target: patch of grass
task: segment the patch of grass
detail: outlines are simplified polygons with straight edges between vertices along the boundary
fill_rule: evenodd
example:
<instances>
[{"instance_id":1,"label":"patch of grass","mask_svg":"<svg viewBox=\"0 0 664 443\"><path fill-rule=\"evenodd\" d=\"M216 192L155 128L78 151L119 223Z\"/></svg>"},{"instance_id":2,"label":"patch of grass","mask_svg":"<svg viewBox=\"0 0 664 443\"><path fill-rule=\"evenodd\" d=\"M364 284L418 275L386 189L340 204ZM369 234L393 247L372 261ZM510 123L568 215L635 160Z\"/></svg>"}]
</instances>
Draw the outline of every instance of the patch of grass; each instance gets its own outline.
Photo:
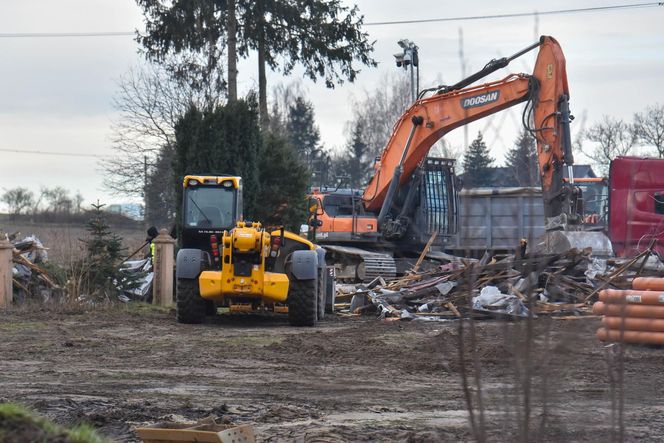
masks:
<instances>
[{"instance_id":1,"label":"patch of grass","mask_svg":"<svg viewBox=\"0 0 664 443\"><path fill-rule=\"evenodd\" d=\"M84 424L75 427L67 431L69 436L73 443L105 443L109 441L99 436L96 432L91 426Z\"/></svg>"},{"instance_id":2,"label":"patch of grass","mask_svg":"<svg viewBox=\"0 0 664 443\"><path fill-rule=\"evenodd\" d=\"M80 425L70 429L59 426L42 417L25 407L12 403L1 403L0 408L0 442L15 442L30 441L68 443L107 443L107 440L101 437L88 425Z\"/></svg>"},{"instance_id":3,"label":"patch of grass","mask_svg":"<svg viewBox=\"0 0 664 443\"><path fill-rule=\"evenodd\" d=\"M7 321L0 323L0 330L8 331L21 330L34 330L41 329L47 326L47 322L35 321Z\"/></svg>"},{"instance_id":4,"label":"patch of grass","mask_svg":"<svg viewBox=\"0 0 664 443\"><path fill-rule=\"evenodd\" d=\"M141 315L160 314L170 314L173 308L174 307L166 307L152 304L144 302L129 302L129 303L118 305L119 309L123 310L131 314Z\"/></svg>"}]
</instances>

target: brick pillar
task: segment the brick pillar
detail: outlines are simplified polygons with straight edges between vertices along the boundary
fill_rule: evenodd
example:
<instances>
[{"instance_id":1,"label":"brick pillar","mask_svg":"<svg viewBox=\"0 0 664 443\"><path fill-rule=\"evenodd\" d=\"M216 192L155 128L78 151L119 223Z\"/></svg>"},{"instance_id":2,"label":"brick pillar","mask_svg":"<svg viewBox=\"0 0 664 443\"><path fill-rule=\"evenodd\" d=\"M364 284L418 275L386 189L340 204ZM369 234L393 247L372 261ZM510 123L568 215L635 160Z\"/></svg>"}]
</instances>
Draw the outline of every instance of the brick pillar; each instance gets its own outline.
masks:
<instances>
[{"instance_id":1,"label":"brick pillar","mask_svg":"<svg viewBox=\"0 0 664 443\"><path fill-rule=\"evenodd\" d=\"M12 277L13 279L13 245L8 241L3 238L0 242L0 309L9 307L12 302L13 296L12 292L13 288Z\"/></svg>"},{"instance_id":2,"label":"brick pillar","mask_svg":"<svg viewBox=\"0 0 664 443\"><path fill-rule=\"evenodd\" d=\"M175 240L171 237L166 229L161 229L159 234L153 241L155 246L154 250L153 265L154 274L153 283L153 304L164 306L169 306L173 305L173 282L174 260L174 250Z\"/></svg>"}]
</instances>

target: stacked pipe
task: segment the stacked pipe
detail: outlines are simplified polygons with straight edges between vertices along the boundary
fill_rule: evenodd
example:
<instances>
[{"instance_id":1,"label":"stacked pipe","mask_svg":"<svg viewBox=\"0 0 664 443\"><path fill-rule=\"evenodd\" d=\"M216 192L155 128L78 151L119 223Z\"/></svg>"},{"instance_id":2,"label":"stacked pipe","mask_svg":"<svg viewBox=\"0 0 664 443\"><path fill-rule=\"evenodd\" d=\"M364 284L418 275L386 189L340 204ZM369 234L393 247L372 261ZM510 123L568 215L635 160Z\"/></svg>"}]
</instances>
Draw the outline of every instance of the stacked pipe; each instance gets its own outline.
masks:
<instances>
[{"instance_id":1,"label":"stacked pipe","mask_svg":"<svg viewBox=\"0 0 664 443\"><path fill-rule=\"evenodd\" d=\"M616 290L606 289L601 291L599 295L599 301L593 305L593 313L604 316L602 320L603 326L599 328L596 335L601 341L664 345L664 278L634 278L631 290Z\"/></svg>"}]
</instances>

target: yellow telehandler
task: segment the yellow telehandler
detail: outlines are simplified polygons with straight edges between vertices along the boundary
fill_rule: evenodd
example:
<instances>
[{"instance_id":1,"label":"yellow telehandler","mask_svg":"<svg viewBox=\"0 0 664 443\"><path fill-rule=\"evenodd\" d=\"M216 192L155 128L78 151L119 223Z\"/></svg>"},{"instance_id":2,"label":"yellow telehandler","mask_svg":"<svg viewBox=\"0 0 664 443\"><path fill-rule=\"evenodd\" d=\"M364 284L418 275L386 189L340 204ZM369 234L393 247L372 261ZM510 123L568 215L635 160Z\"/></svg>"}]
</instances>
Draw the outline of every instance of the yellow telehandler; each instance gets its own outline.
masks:
<instances>
[{"instance_id":1,"label":"yellow telehandler","mask_svg":"<svg viewBox=\"0 0 664 443\"><path fill-rule=\"evenodd\" d=\"M314 326L333 305L334 281L334 268L325 266L325 251L304 238L283 229L268 232L257 222L244 220L242 216L242 186L240 177L230 176L186 175L183 182L182 224L176 261L176 303L177 321L183 323L202 323L207 315L215 314L219 306L228 307L231 312L262 310L288 314L290 324L294 326Z\"/></svg>"}]
</instances>

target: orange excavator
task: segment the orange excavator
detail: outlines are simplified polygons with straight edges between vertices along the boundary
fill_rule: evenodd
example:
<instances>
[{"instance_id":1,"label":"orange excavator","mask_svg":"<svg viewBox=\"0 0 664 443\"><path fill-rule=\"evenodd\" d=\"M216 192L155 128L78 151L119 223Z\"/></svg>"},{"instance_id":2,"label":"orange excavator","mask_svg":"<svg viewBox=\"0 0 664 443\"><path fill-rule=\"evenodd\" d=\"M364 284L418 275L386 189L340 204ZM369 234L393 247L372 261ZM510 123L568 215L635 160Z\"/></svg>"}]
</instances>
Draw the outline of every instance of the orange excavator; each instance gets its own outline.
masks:
<instances>
[{"instance_id":1,"label":"orange excavator","mask_svg":"<svg viewBox=\"0 0 664 443\"><path fill-rule=\"evenodd\" d=\"M324 246L337 266L338 277L342 280L368 280L380 275L389 277L400 272L398 264L399 258L419 253L428 242L442 251L457 232L458 201L453 161L426 158L430 148L446 134L454 129L524 102L523 124L536 139L539 168L543 192L547 231L557 231L556 242L561 243L561 232L567 246L591 245L602 248L611 242L600 232L581 233L583 222L579 187L575 186L570 126L569 92L563 52L558 42L553 37L543 36L539 41L509 57L491 60L484 68L453 85L426 89L395 124L392 134L375 166L375 173L364 190L321 188L314 189L310 197L310 233L316 242ZM506 66L513 60L535 49L539 50L533 74L511 74L501 80L473 86L475 82ZM569 178L563 178L565 167Z\"/></svg>"}]
</instances>

